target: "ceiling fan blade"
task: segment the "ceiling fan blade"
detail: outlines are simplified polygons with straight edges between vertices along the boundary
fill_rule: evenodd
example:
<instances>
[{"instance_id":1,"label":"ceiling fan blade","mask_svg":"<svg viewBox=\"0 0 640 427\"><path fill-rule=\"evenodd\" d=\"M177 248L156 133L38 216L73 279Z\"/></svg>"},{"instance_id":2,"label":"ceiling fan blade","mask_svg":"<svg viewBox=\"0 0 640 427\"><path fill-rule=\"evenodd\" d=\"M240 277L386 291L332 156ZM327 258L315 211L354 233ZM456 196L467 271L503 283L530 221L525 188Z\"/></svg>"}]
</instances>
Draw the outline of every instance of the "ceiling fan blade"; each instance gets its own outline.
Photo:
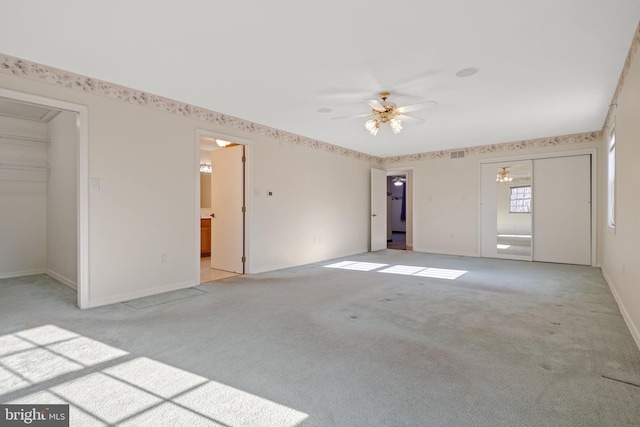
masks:
<instances>
[{"instance_id":1,"label":"ceiling fan blade","mask_svg":"<svg viewBox=\"0 0 640 427\"><path fill-rule=\"evenodd\" d=\"M352 118L357 118L373 116L375 114L371 113L366 113L368 114L353 115L343 116L331 117L331 120L336 120Z\"/></svg>"},{"instance_id":2,"label":"ceiling fan blade","mask_svg":"<svg viewBox=\"0 0 640 427\"><path fill-rule=\"evenodd\" d=\"M376 100L365 100L374 110L383 112L386 110L383 104Z\"/></svg>"},{"instance_id":3,"label":"ceiling fan blade","mask_svg":"<svg viewBox=\"0 0 640 427\"><path fill-rule=\"evenodd\" d=\"M423 109L439 105L436 101L428 100L430 101L425 101L405 106L399 107L396 109L401 113L406 113Z\"/></svg>"},{"instance_id":4,"label":"ceiling fan blade","mask_svg":"<svg viewBox=\"0 0 640 427\"><path fill-rule=\"evenodd\" d=\"M399 119L403 122L405 122L415 124L421 124L425 122L425 120L424 119L404 114L399 115L395 117Z\"/></svg>"}]
</instances>

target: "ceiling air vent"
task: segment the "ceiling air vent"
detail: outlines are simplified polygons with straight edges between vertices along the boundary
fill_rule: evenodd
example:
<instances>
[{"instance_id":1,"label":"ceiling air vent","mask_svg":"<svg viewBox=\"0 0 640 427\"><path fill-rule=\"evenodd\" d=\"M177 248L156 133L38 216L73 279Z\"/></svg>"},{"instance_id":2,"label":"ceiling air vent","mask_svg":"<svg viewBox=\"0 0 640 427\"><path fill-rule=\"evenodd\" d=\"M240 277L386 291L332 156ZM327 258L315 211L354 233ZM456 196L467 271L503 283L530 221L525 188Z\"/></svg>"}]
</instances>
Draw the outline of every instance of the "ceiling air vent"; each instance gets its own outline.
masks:
<instances>
[{"instance_id":1,"label":"ceiling air vent","mask_svg":"<svg viewBox=\"0 0 640 427\"><path fill-rule=\"evenodd\" d=\"M463 150L459 151L455 151L451 152L451 159L464 158L465 156L465 151Z\"/></svg>"}]
</instances>

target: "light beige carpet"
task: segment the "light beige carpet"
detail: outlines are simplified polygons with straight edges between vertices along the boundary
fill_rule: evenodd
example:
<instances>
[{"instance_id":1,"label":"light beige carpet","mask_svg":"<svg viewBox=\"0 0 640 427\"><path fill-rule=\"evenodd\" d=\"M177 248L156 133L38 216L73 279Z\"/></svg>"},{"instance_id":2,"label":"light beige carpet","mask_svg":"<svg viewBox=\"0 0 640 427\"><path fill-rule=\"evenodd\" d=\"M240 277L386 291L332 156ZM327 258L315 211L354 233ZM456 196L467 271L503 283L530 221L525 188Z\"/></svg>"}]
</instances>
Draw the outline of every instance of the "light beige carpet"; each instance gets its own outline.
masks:
<instances>
[{"instance_id":1,"label":"light beige carpet","mask_svg":"<svg viewBox=\"0 0 640 427\"><path fill-rule=\"evenodd\" d=\"M75 292L45 276L0 280L0 402L70 403L73 426L113 425L152 426L209 425L258 426L637 426L640 419L640 354L598 269L588 267L433 255L390 250L261 274L240 276L196 287L200 294L181 299L165 295L163 302L135 309L122 303L84 311L75 308Z\"/></svg>"}]
</instances>

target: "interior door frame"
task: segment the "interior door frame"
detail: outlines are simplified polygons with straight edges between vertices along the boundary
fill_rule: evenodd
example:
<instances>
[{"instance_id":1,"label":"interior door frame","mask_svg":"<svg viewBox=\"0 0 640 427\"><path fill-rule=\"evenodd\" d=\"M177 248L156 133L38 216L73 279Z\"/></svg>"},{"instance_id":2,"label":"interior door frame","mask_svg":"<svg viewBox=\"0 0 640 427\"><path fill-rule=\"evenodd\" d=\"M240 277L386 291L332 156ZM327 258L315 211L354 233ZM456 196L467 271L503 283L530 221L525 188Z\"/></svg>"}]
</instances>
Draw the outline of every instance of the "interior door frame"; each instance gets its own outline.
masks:
<instances>
[{"instance_id":1,"label":"interior door frame","mask_svg":"<svg viewBox=\"0 0 640 427\"><path fill-rule=\"evenodd\" d=\"M584 155L591 155L591 261L591 267L599 267L597 256L597 228L598 220L597 209L598 203L597 192L598 186L597 175L598 169L597 148L586 148L575 150L561 151L512 156L479 159L477 169L478 194L477 225L477 254L481 257L482 233L482 219L481 215L482 211L482 188L481 184L482 173L481 169L483 164L505 162L551 158ZM532 237L536 231L532 230Z\"/></svg>"},{"instance_id":2,"label":"interior door frame","mask_svg":"<svg viewBox=\"0 0 640 427\"><path fill-rule=\"evenodd\" d=\"M414 226L414 181L413 179L415 167L399 167L395 168L386 168L387 176L404 175L406 179L405 183L406 187L406 198L407 196L406 205L406 250L413 250Z\"/></svg>"},{"instance_id":3,"label":"interior door frame","mask_svg":"<svg viewBox=\"0 0 640 427\"><path fill-rule=\"evenodd\" d=\"M77 180L76 184L77 200L77 280L76 284L77 298L77 305L81 310L91 307L90 301L89 262L89 152L88 110L87 106L21 92L0 88L0 98L10 99L15 101L24 102L66 111L76 114L76 129L77 139L76 144L77 164Z\"/></svg>"},{"instance_id":4,"label":"interior door frame","mask_svg":"<svg viewBox=\"0 0 640 427\"><path fill-rule=\"evenodd\" d=\"M385 173L386 177L398 175L404 175L406 178L406 195L407 199L406 204L406 211L407 215L406 224L406 250L413 250L414 220L414 179L414 167L401 167L380 169L372 166L371 170L375 169L380 170ZM372 231L370 228L369 247L369 251L372 252ZM385 181L384 194L383 196L386 201L387 195L387 185ZM385 241L387 233L388 223L385 219ZM373 180L371 183L371 192L373 192Z\"/></svg>"},{"instance_id":5,"label":"interior door frame","mask_svg":"<svg viewBox=\"0 0 640 427\"><path fill-rule=\"evenodd\" d=\"M202 129L195 129L195 151L194 178L196 193L195 198L194 233L194 246L195 272L196 284L199 284L201 279L200 274L200 173L199 169L200 163L200 141L201 137L208 137L228 141L239 144L244 145L246 160L244 171L244 198L246 210L244 217L244 225L243 229L244 239L244 254L246 260L244 266L244 274L248 274L252 272L250 246L251 215L252 211L250 194L252 194L252 183L253 157L252 155L253 141L248 139L213 131Z\"/></svg>"}]
</instances>

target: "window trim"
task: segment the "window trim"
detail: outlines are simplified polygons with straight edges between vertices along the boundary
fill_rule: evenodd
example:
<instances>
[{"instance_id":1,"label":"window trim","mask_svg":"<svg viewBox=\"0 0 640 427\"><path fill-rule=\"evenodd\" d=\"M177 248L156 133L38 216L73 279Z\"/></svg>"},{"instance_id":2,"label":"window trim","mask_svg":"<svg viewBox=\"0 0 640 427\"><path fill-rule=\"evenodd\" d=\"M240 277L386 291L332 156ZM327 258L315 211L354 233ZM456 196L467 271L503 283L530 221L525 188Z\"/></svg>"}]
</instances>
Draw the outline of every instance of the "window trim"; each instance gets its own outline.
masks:
<instances>
[{"instance_id":1,"label":"window trim","mask_svg":"<svg viewBox=\"0 0 640 427\"><path fill-rule=\"evenodd\" d=\"M610 231L615 231L616 225L616 148L616 144L615 123L608 134L607 149L607 226Z\"/></svg>"}]
</instances>

